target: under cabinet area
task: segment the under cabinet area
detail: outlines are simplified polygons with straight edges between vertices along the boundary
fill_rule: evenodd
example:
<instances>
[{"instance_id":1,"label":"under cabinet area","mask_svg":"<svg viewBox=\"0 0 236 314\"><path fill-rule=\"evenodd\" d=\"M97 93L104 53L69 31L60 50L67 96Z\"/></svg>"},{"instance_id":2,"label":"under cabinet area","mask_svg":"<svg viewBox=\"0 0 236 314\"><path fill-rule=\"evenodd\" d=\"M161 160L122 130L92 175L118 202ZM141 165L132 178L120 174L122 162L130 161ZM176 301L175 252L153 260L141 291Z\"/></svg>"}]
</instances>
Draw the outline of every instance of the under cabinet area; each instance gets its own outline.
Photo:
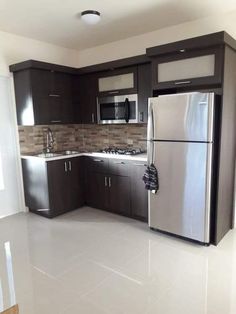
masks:
<instances>
[{"instance_id":1,"label":"under cabinet area","mask_svg":"<svg viewBox=\"0 0 236 314\"><path fill-rule=\"evenodd\" d=\"M44 216L51 218L66 212L80 207L84 205L83 176L83 172L82 159L76 157L64 159L47 161L40 158L36 158L22 159L22 163L25 197L26 205L29 209L31 211Z\"/></svg>"}]
</instances>

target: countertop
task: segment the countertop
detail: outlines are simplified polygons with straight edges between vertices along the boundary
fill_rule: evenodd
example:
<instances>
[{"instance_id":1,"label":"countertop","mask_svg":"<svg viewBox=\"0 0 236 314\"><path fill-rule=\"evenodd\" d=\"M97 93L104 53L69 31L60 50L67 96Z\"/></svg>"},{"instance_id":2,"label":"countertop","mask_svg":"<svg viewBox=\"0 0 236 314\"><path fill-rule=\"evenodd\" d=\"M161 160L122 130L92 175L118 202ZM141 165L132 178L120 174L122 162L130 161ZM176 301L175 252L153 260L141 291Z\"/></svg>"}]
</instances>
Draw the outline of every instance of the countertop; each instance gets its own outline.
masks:
<instances>
[{"instance_id":1,"label":"countertop","mask_svg":"<svg viewBox=\"0 0 236 314\"><path fill-rule=\"evenodd\" d=\"M103 158L110 158L127 160L136 161L147 161L147 155L146 153L135 155L127 155L111 154L101 153L95 152L91 152L93 153L79 153L67 155L61 155L47 158L43 157L40 157L36 155L31 154L27 155L21 155L21 158L24 159L40 159L45 161L46 162L63 159L72 158L82 156L98 157Z\"/></svg>"}]
</instances>

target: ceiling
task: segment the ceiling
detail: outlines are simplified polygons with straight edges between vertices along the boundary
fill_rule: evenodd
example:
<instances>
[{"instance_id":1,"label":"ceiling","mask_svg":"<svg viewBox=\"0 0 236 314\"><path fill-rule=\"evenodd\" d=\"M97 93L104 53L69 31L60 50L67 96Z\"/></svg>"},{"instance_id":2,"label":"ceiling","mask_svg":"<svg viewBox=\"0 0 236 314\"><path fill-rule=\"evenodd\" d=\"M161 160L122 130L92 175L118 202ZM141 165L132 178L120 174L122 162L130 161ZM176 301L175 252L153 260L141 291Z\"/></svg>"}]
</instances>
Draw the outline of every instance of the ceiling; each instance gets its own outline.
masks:
<instances>
[{"instance_id":1,"label":"ceiling","mask_svg":"<svg viewBox=\"0 0 236 314\"><path fill-rule=\"evenodd\" d=\"M42 0L38 1L30 0L0 0L0 30L43 41L69 48L78 49L83 49L130 37L147 32L208 16L220 14L232 11L236 9L236 1L234 0L168 0L128 0L124 1L114 0L68 0L64 1L56 0ZM86 25L80 18L80 11L91 9L100 11L102 18L100 23L96 25Z\"/></svg>"}]
</instances>

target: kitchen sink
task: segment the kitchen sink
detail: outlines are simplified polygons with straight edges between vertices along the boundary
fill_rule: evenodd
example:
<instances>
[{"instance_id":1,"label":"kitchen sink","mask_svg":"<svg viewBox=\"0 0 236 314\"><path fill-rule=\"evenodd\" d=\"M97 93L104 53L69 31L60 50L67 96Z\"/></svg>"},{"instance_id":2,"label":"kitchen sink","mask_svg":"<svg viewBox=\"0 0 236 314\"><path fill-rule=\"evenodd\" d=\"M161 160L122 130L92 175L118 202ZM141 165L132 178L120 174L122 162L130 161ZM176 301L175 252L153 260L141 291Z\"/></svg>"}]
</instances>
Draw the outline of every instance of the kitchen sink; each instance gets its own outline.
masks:
<instances>
[{"instance_id":1,"label":"kitchen sink","mask_svg":"<svg viewBox=\"0 0 236 314\"><path fill-rule=\"evenodd\" d=\"M36 156L38 157L48 158L60 156L64 154L56 153L41 153Z\"/></svg>"},{"instance_id":2,"label":"kitchen sink","mask_svg":"<svg viewBox=\"0 0 236 314\"><path fill-rule=\"evenodd\" d=\"M48 153L41 153L36 155L37 157L50 158L59 156L68 155L78 154L80 152L73 150L67 150L65 151L56 153L52 152Z\"/></svg>"},{"instance_id":3,"label":"kitchen sink","mask_svg":"<svg viewBox=\"0 0 236 314\"><path fill-rule=\"evenodd\" d=\"M66 154L64 155L71 155L80 153L77 151L71 150L67 150L63 152L62 151L62 155Z\"/></svg>"}]
</instances>

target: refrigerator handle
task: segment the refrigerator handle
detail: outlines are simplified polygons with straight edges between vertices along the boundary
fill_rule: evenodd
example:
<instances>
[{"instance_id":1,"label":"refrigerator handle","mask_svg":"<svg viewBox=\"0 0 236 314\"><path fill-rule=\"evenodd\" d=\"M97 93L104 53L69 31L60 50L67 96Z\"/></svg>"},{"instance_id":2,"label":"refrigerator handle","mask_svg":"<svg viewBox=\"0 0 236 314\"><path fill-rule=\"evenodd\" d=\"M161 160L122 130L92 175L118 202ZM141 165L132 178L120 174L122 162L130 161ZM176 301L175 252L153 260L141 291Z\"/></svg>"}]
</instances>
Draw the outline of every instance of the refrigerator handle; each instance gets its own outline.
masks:
<instances>
[{"instance_id":1,"label":"refrigerator handle","mask_svg":"<svg viewBox=\"0 0 236 314\"><path fill-rule=\"evenodd\" d=\"M151 99L149 99L148 116L148 123L147 132L147 136L148 144L147 142L148 148L148 163L149 165L154 162L154 144L153 140L154 134L154 119L153 104Z\"/></svg>"},{"instance_id":2,"label":"refrigerator handle","mask_svg":"<svg viewBox=\"0 0 236 314\"><path fill-rule=\"evenodd\" d=\"M149 98L148 114L148 118L147 135L147 140L149 141L153 140L154 134L154 119L153 106L151 98L150 100Z\"/></svg>"}]
</instances>

